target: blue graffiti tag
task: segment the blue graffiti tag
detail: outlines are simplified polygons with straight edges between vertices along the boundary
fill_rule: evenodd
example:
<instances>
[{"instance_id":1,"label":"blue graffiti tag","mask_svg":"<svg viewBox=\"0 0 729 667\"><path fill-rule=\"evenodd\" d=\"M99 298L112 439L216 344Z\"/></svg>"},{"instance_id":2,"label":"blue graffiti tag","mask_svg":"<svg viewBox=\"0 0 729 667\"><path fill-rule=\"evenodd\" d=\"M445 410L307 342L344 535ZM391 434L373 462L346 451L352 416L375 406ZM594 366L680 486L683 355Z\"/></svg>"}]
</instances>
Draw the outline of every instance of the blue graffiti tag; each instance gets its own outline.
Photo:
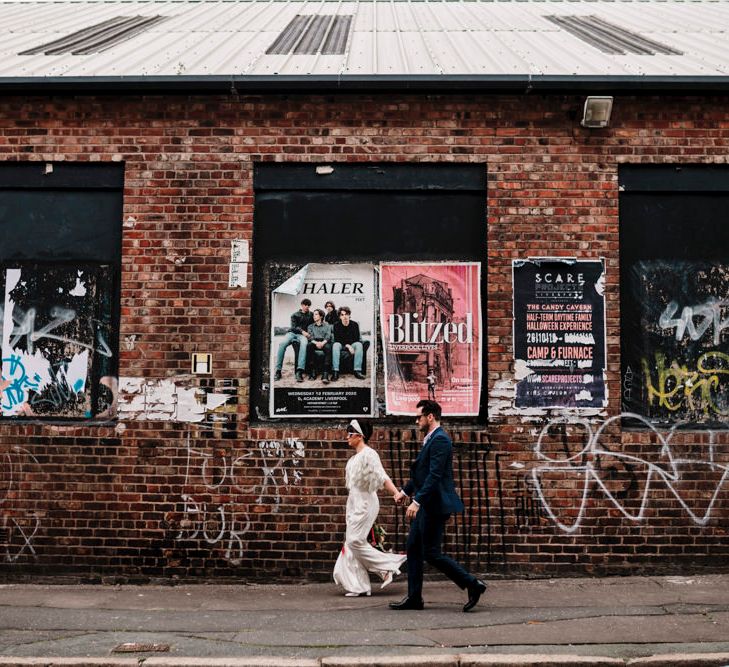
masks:
<instances>
[{"instance_id":1,"label":"blue graffiti tag","mask_svg":"<svg viewBox=\"0 0 729 667\"><path fill-rule=\"evenodd\" d=\"M4 386L2 393L3 400L0 406L3 410L8 410L26 401L26 390L30 389L37 390L41 381L40 375L36 373L32 378L28 377L24 366L19 355L11 354L10 357L2 359L2 367L8 366L8 375L7 379L0 371L0 380Z\"/></svg>"}]
</instances>

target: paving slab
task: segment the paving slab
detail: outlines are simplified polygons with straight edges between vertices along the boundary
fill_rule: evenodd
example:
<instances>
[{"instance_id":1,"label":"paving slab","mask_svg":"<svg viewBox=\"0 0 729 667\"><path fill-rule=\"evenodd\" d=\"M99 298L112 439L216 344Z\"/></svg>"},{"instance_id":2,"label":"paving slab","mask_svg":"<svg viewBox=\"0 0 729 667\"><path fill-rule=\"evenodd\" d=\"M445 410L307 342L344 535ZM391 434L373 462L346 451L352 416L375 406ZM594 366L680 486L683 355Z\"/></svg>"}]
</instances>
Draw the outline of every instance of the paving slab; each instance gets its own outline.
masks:
<instances>
[{"instance_id":1,"label":"paving slab","mask_svg":"<svg viewBox=\"0 0 729 667\"><path fill-rule=\"evenodd\" d=\"M603 644L640 642L650 638L650 642L715 641L729 641L729 624L726 614L698 615L673 615L663 614L648 616L605 616L545 622L535 621L518 624L501 624L478 628L461 628L455 637L449 630L426 630L422 635L438 643L451 646L458 646L466 644L490 645L499 644L520 644L547 643L548 638L560 637L562 643L576 644L595 643Z\"/></svg>"}]
</instances>

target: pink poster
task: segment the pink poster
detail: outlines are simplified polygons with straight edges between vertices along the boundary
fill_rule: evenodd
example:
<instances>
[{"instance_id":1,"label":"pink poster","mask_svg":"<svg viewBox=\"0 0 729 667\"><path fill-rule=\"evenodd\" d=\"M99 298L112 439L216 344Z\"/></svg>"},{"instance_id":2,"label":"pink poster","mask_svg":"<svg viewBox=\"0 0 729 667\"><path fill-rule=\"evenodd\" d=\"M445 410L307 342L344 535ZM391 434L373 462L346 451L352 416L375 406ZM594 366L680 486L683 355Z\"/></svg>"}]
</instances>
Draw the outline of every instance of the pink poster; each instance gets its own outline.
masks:
<instances>
[{"instance_id":1,"label":"pink poster","mask_svg":"<svg viewBox=\"0 0 729 667\"><path fill-rule=\"evenodd\" d=\"M419 400L429 398L440 403L444 415L457 416L478 415L481 389L481 357L480 262L447 262L443 263L384 263L380 264L381 280L380 306L385 364L386 411L390 414L413 415Z\"/></svg>"}]
</instances>

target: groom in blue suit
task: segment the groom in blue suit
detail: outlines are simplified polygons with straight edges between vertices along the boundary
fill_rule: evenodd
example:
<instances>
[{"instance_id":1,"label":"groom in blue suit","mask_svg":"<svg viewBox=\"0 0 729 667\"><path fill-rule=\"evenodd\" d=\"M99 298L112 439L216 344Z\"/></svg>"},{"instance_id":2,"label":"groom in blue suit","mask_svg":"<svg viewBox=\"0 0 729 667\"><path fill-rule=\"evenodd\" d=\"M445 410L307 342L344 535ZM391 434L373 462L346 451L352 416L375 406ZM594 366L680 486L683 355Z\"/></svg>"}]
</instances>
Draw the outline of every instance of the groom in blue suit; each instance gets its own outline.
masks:
<instances>
[{"instance_id":1,"label":"groom in blue suit","mask_svg":"<svg viewBox=\"0 0 729 667\"><path fill-rule=\"evenodd\" d=\"M411 522L407 545L408 595L402 601L389 604L390 608L398 610L420 610L424 608L422 593L424 560L437 568L461 588L468 590L468 600L462 609L465 613L475 606L486 588L486 584L469 573L458 563L441 551L445 524L451 514L463 511L464 505L455 490L452 465L452 441L440 425L442 410L437 402L430 400L421 400L417 405L417 415L418 427L425 435L422 447L411 467L411 478L394 498L398 504L408 497L411 501L406 511L406 516Z\"/></svg>"}]
</instances>

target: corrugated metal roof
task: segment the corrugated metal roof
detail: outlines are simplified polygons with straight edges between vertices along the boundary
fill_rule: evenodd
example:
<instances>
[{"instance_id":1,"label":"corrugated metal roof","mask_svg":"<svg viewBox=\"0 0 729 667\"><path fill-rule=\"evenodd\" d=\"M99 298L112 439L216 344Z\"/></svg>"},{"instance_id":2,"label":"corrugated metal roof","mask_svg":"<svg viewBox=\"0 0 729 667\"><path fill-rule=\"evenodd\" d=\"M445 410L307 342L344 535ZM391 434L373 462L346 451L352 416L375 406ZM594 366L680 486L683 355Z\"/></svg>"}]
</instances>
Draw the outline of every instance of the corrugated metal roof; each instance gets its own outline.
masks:
<instances>
[{"instance_id":1,"label":"corrugated metal roof","mask_svg":"<svg viewBox=\"0 0 729 667\"><path fill-rule=\"evenodd\" d=\"M98 53L105 51L147 29L165 18L156 16L152 17L137 16L127 17L122 16L110 19L31 49L20 53L17 55L57 55L61 54L82 55Z\"/></svg>"},{"instance_id":2,"label":"corrugated metal roof","mask_svg":"<svg viewBox=\"0 0 729 667\"><path fill-rule=\"evenodd\" d=\"M423 76L437 83L439 78L474 77L539 79L581 77L600 79L641 77L665 80L707 77L707 81L729 81L729 60L725 54L729 36L729 0L365 0L352 2L343 0L127 1L120 2L60 0L55 2L0 2L0 86L16 80L74 80L155 77L203 80L228 77L238 82L260 78L306 81L331 76L345 83L349 78L386 79L394 83ZM50 54L30 51L116 17L161 17L165 19L97 54ZM563 26L574 18L602 22L667 47L667 54L606 53ZM286 48L271 48L296 18L312 28L308 39L295 41ZM328 38L336 25L337 34Z\"/></svg>"}]
</instances>

